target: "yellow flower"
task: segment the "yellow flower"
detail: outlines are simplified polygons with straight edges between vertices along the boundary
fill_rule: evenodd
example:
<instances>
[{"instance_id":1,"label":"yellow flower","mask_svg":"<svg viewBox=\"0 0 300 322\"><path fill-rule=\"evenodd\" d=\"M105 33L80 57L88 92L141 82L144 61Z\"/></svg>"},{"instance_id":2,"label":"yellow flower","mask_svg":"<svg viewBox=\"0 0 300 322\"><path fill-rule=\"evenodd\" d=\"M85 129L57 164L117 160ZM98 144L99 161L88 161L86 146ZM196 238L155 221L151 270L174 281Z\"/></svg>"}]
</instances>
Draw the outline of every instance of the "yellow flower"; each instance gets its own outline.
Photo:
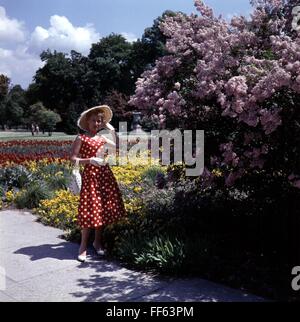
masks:
<instances>
[{"instance_id":1,"label":"yellow flower","mask_svg":"<svg viewBox=\"0 0 300 322\"><path fill-rule=\"evenodd\" d=\"M216 176L216 177L220 177L224 174L219 170L221 169L213 169L212 172L212 174Z\"/></svg>"},{"instance_id":2,"label":"yellow flower","mask_svg":"<svg viewBox=\"0 0 300 322\"><path fill-rule=\"evenodd\" d=\"M13 191L10 190L6 192L5 196L8 203L11 203L14 199L14 195Z\"/></svg>"},{"instance_id":3,"label":"yellow flower","mask_svg":"<svg viewBox=\"0 0 300 322\"><path fill-rule=\"evenodd\" d=\"M139 187L134 187L133 191L135 192L139 192L143 189L142 188L138 186Z\"/></svg>"},{"instance_id":4,"label":"yellow flower","mask_svg":"<svg viewBox=\"0 0 300 322\"><path fill-rule=\"evenodd\" d=\"M24 165L29 171L34 173L35 172L38 170L37 161L26 161L25 160Z\"/></svg>"},{"instance_id":5,"label":"yellow flower","mask_svg":"<svg viewBox=\"0 0 300 322\"><path fill-rule=\"evenodd\" d=\"M142 208L142 203L141 199L137 198L133 198L129 200L125 200L124 205L125 203L125 208L127 213L132 213L139 214L139 213Z\"/></svg>"},{"instance_id":6,"label":"yellow flower","mask_svg":"<svg viewBox=\"0 0 300 322\"><path fill-rule=\"evenodd\" d=\"M50 224L55 224L53 225L58 226L61 224L71 226L77 221L77 214L78 210L79 196L73 194L67 190L60 190L55 193L55 198L48 200L42 200L39 205L39 207L35 209L35 213L37 214L46 221Z\"/></svg>"}]
</instances>

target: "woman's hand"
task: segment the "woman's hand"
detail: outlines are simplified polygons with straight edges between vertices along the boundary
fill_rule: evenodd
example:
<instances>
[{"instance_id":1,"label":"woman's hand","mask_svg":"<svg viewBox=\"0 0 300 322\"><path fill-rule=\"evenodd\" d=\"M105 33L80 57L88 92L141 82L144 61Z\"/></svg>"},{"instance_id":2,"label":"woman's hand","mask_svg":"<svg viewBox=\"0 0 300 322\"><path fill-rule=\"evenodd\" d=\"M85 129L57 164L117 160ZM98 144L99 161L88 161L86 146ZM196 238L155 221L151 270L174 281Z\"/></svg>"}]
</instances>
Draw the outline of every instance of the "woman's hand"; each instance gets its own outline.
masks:
<instances>
[{"instance_id":1,"label":"woman's hand","mask_svg":"<svg viewBox=\"0 0 300 322\"><path fill-rule=\"evenodd\" d=\"M115 129L110 123L106 123L106 128L112 131L115 131Z\"/></svg>"},{"instance_id":2,"label":"woman's hand","mask_svg":"<svg viewBox=\"0 0 300 322\"><path fill-rule=\"evenodd\" d=\"M90 158L90 164L97 166L100 166L105 165L105 160L99 157L94 157Z\"/></svg>"}]
</instances>

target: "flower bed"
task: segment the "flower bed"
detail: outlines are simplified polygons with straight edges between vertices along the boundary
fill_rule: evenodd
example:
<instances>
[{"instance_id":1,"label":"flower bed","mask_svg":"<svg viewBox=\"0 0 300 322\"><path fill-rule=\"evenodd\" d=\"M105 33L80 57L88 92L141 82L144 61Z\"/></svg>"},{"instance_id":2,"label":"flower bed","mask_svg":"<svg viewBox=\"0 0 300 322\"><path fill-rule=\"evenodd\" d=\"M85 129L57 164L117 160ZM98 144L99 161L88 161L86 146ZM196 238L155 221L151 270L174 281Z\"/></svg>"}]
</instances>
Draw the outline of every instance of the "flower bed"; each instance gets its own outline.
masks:
<instances>
[{"instance_id":1,"label":"flower bed","mask_svg":"<svg viewBox=\"0 0 300 322\"><path fill-rule=\"evenodd\" d=\"M21 164L33 160L42 160L46 158L51 161L56 160L65 160L69 158L72 141L71 141L39 140L34 141L30 140L13 140L15 141L0 142L0 166L4 165L15 164Z\"/></svg>"}]
</instances>

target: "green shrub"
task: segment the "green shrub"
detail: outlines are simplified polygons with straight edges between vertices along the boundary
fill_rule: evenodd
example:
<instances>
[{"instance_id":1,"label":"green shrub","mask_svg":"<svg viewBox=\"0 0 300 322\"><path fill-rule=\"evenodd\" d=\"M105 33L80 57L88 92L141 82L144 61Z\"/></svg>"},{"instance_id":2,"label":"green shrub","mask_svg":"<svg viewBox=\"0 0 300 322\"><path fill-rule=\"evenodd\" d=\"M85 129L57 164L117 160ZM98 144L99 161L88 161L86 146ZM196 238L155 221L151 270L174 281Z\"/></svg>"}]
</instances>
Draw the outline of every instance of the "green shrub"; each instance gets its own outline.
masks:
<instances>
[{"instance_id":1,"label":"green shrub","mask_svg":"<svg viewBox=\"0 0 300 322\"><path fill-rule=\"evenodd\" d=\"M38 173L41 175L48 176L46 175L54 176L58 173L62 173L63 176L67 176L70 175L72 169L64 164L57 163L53 162L48 164L40 165L38 169Z\"/></svg>"},{"instance_id":2,"label":"green shrub","mask_svg":"<svg viewBox=\"0 0 300 322\"><path fill-rule=\"evenodd\" d=\"M62 237L63 238L66 240L76 243L80 243L81 239L81 229L78 227L74 225L74 227L73 228L69 228L64 230L64 233Z\"/></svg>"},{"instance_id":3,"label":"green shrub","mask_svg":"<svg viewBox=\"0 0 300 322\"><path fill-rule=\"evenodd\" d=\"M15 205L20 209L25 208L31 209L37 207L42 199L50 199L53 195L53 193L49 188L45 182L41 181L36 181L31 183L30 183L25 190L20 191L16 196L14 200Z\"/></svg>"},{"instance_id":4,"label":"green shrub","mask_svg":"<svg viewBox=\"0 0 300 322\"><path fill-rule=\"evenodd\" d=\"M135 259L138 254L140 254L145 246L146 241L145 237L140 234L135 234L130 232L124 236L119 239L118 237L118 242L115 244L114 253L118 258L125 262L133 264L135 263Z\"/></svg>"},{"instance_id":5,"label":"green shrub","mask_svg":"<svg viewBox=\"0 0 300 322\"><path fill-rule=\"evenodd\" d=\"M45 180L51 190L56 190L67 189L70 182L71 176L69 175L65 176L62 172L58 172L58 173L52 176L45 178Z\"/></svg>"},{"instance_id":6,"label":"green shrub","mask_svg":"<svg viewBox=\"0 0 300 322\"><path fill-rule=\"evenodd\" d=\"M185 170L186 168L184 164L172 164L167 167L167 180L170 182L176 183L176 182L185 177Z\"/></svg>"},{"instance_id":7,"label":"green shrub","mask_svg":"<svg viewBox=\"0 0 300 322\"><path fill-rule=\"evenodd\" d=\"M138 234L132 232L119 239L115 249L115 255L122 260L136 267L147 270L149 269L158 271L162 273L166 273L175 274L181 271L185 256L184 251L184 243L177 238L166 235L158 235L154 236Z\"/></svg>"},{"instance_id":8,"label":"green shrub","mask_svg":"<svg viewBox=\"0 0 300 322\"><path fill-rule=\"evenodd\" d=\"M151 166L141 173L141 176L142 180L146 180L148 182L155 185L157 177L161 175L162 176L164 176L164 171L161 166L155 165L153 165Z\"/></svg>"},{"instance_id":9,"label":"green shrub","mask_svg":"<svg viewBox=\"0 0 300 322\"><path fill-rule=\"evenodd\" d=\"M211 267L215 263L218 258L216 251L217 249L217 243L214 236L210 235L196 234L189 234L184 237L184 245L185 259L182 269L184 273L193 275L206 274L212 271L216 271L216 269Z\"/></svg>"},{"instance_id":10,"label":"green shrub","mask_svg":"<svg viewBox=\"0 0 300 322\"><path fill-rule=\"evenodd\" d=\"M22 188L31 182L35 180L34 176L31 173L31 172L21 165L16 165L18 166L14 166L5 168L0 168L0 182L4 187L5 185L8 189L12 189L13 187Z\"/></svg>"},{"instance_id":11,"label":"green shrub","mask_svg":"<svg viewBox=\"0 0 300 322\"><path fill-rule=\"evenodd\" d=\"M138 266L154 268L163 273L170 273L174 274L179 273L182 269L182 265L184 261L185 256L184 249L184 243L176 238L172 238L169 236L165 235L163 236L156 236L148 241L145 248L141 252L135 256L135 262Z\"/></svg>"},{"instance_id":12,"label":"green shrub","mask_svg":"<svg viewBox=\"0 0 300 322\"><path fill-rule=\"evenodd\" d=\"M145 219L147 220L149 224L148 226L150 231L163 231L173 227L174 220L175 216L174 211L174 204L175 192L172 188L162 189L158 189L154 188L148 192L148 193L144 198L144 206L143 210L145 215Z\"/></svg>"}]
</instances>

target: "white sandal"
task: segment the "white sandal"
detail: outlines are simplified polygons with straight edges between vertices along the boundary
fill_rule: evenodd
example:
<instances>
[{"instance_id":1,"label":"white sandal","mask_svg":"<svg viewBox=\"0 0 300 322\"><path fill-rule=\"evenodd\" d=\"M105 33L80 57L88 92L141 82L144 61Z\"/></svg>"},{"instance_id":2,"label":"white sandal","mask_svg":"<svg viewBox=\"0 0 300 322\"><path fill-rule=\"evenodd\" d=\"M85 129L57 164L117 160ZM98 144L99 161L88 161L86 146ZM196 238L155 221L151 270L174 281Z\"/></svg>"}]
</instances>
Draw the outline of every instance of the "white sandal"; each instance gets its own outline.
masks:
<instances>
[{"instance_id":1,"label":"white sandal","mask_svg":"<svg viewBox=\"0 0 300 322\"><path fill-rule=\"evenodd\" d=\"M87 256L85 255L78 255L77 259L79 260L77 261L84 262L85 262L87 258Z\"/></svg>"},{"instance_id":2,"label":"white sandal","mask_svg":"<svg viewBox=\"0 0 300 322\"><path fill-rule=\"evenodd\" d=\"M77 260L81 262L85 262L87 258L87 254L83 255L82 253L81 255L79 254L77 258Z\"/></svg>"},{"instance_id":3,"label":"white sandal","mask_svg":"<svg viewBox=\"0 0 300 322\"><path fill-rule=\"evenodd\" d=\"M94 245L93 243L93 247L95 251L98 256L104 256L106 254L105 250L101 248L97 250L95 246Z\"/></svg>"}]
</instances>

